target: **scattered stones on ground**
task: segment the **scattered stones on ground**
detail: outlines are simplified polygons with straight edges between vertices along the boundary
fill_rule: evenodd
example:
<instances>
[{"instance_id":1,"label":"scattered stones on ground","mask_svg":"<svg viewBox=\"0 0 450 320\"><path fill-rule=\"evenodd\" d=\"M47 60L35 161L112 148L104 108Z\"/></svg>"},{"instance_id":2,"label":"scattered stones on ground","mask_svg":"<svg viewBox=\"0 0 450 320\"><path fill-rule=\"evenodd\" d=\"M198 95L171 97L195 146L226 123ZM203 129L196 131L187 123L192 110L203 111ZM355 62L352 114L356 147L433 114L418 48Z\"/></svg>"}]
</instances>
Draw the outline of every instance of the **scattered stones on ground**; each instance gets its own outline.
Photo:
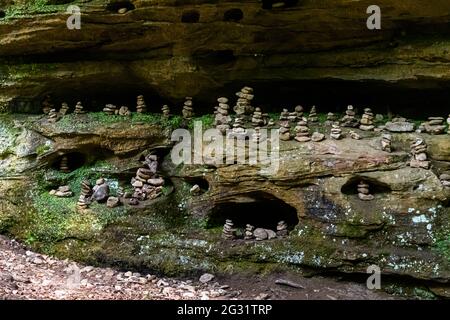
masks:
<instances>
[{"instance_id":1,"label":"scattered stones on ground","mask_svg":"<svg viewBox=\"0 0 450 320\"><path fill-rule=\"evenodd\" d=\"M385 134L382 134L381 142L381 146L382 150L390 153L391 151L392 153L392 135L387 133L383 133Z\"/></svg>"},{"instance_id":2,"label":"scattered stones on ground","mask_svg":"<svg viewBox=\"0 0 450 320\"><path fill-rule=\"evenodd\" d=\"M227 219L225 222L222 233L222 238L228 240L232 240L236 238L236 230L232 221L233 220Z\"/></svg>"},{"instance_id":3,"label":"scattered stones on ground","mask_svg":"<svg viewBox=\"0 0 450 320\"><path fill-rule=\"evenodd\" d=\"M364 110L364 114L363 114L361 119L359 128L364 131L372 131L375 127L373 123L374 123L374 115L371 109L369 108L365 108Z\"/></svg>"},{"instance_id":4,"label":"scattered stones on ground","mask_svg":"<svg viewBox=\"0 0 450 320\"><path fill-rule=\"evenodd\" d=\"M360 124L357 118L356 119L356 114L352 105L349 105L347 108L345 116L341 119L341 124L339 124L343 127L351 127L355 128L359 126Z\"/></svg>"},{"instance_id":5,"label":"scattered stones on ground","mask_svg":"<svg viewBox=\"0 0 450 320\"><path fill-rule=\"evenodd\" d=\"M363 181L361 181L358 185L357 190L359 199L363 200L364 201L369 201L374 199L374 196L370 194L369 186L370 185Z\"/></svg>"},{"instance_id":6,"label":"scattered stones on ground","mask_svg":"<svg viewBox=\"0 0 450 320\"><path fill-rule=\"evenodd\" d=\"M65 185L67 186L61 186L56 189L54 189L50 191L50 195L53 195L57 197L64 198L71 197L73 196L73 192L71 191L69 186Z\"/></svg>"},{"instance_id":7,"label":"scattered stones on ground","mask_svg":"<svg viewBox=\"0 0 450 320\"><path fill-rule=\"evenodd\" d=\"M429 169L430 165L430 161L428 161L427 150L427 145L423 139L421 138L416 138L416 139L411 145L411 151L412 157L410 163L410 167L414 168L418 168Z\"/></svg>"},{"instance_id":8,"label":"scattered stones on ground","mask_svg":"<svg viewBox=\"0 0 450 320\"><path fill-rule=\"evenodd\" d=\"M143 95L139 95L137 98L137 104L136 109L137 113L143 113L147 112L147 107L145 102L144 97Z\"/></svg>"},{"instance_id":9,"label":"scattered stones on ground","mask_svg":"<svg viewBox=\"0 0 450 320\"><path fill-rule=\"evenodd\" d=\"M342 130L338 122L336 122L332 124L331 132L330 134L330 138L337 140L338 140L342 138Z\"/></svg>"}]
</instances>

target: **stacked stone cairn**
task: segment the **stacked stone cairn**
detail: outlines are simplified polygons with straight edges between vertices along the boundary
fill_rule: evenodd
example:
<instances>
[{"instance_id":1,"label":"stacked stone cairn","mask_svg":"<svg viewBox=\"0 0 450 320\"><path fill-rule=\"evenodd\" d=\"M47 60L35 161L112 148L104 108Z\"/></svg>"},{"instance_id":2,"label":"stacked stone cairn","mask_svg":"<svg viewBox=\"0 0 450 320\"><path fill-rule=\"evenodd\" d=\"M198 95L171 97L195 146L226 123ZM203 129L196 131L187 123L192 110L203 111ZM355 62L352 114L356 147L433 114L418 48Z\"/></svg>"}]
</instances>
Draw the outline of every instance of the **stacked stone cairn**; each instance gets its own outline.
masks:
<instances>
[{"instance_id":1,"label":"stacked stone cairn","mask_svg":"<svg viewBox=\"0 0 450 320\"><path fill-rule=\"evenodd\" d=\"M330 112L327 115L327 120L326 118L325 124L326 126L330 126L335 122L338 120L336 115L334 113Z\"/></svg>"},{"instance_id":2,"label":"stacked stone cairn","mask_svg":"<svg viewBox=\"0 0 450 320\"><path fill-rule=\"evenodd\" d=\"M315 131L311 136L311 140L314 142L319 142L324 140L325 139L325 135L322 133Z\"/></svg>"},{"instance_id":3,"label":"stacked stone cairn","mask_svg":"<svg viewBox=\"0 0 450 320\"><path fill-rule=\"evenodd\" d=\"M441 174L439 178L443 186L447 188L450 188L450 172L446 172L442 174Z\"/></svg>"},{"instance_id":4,"label":"stacked stone cairn","mask_svg":"<svg viewBox=\"0 0 450 320\"><path fill-rule=\"evenodd\" d=\"M316 108L316 106L312 106L312 107L309 114L308 119L309 122L313 123L318 122L318 118Z\"/></svg>"},{"instance_id":5,"label":"stacked stone cairn","mask_svg":"<svg viewBox=\"0 0 450 320\"><path fill-rule=\"evenodd\" d=\"M288 227L286 222L285 221L281 221L279 222L278 222L276 230L277 237L286 237L288 234Z\"/></svg>"},{"instance_id":6,"label":"stacked stone cairn","mask_svg":"<svg viewBox=\"0 0 450 320\"><path fill-rule=\"evenodd\" d=\"M360 123L359 122L356 118L355 116L356 114L352 105L349 105L347 108L345 116L341 119L341 126L346 127L351 127L355 128L359 126Z\"/></svg>"},{"instance_id":7,"label":"stacked stone cairn","mask_svg":"<svg viewBox=\"0 0 450 320\"><path fill-rule=\"evenodd\" d=\"M127 106L122 106L116 111L116 115L117 114L121 116L130 116L131 114L131 112Z\"/></svg>"},{"instance_id":8,"label":"stacked stone cairn","mask_svg":"<svg viewBox=\"0 0 450 320\"><path fill-rule=\"evenodd\" d=\"M242 88L241 91L237 92L236 95L238 98L236 105L233 109L237 115L249 115L253 113L254 109L251 105L251 101L254 99L253 88L249 87L245 86L247 87Z\"/></svg>"},{"instance_id":9,"label":"stacked stone cairn","mask_svg":"<svg viewBox=\"0 0 450 320\"><path fill-rule=\"evenodd\" d=\"M261 109L258 107L256 107L251 120L252 124L252 126L257 127L265 126L264 125L265 123L264 122Z\"/></svg>"},{"instance_id":10,"label":"stacked stone cairn","mask_svg":"<svg viewBox=\"0 0 450 320\"><path fill-rule=\"evenodd\" d=\"M375 126L374 125L374 115L371 109L369 108L365 108L364 110L364 114L363 114L361 119L359 128L364 131L370 131L374 130Z\"/></svg>"},{"instance_id":11,"label":"stacked stone cairn","mask_svg":"<svg viewBox=\"0 0 450 320\"><path fill-rule=\"evenodd\" d=\"M192 119L194 117L194 113L192 97L186 97L185 100L183 107L182 112L183 119L188 120Z\"/></svg>"},{"instance_id":12,"label":"stacked stone cairn","mask_svg":"<svg viewBox=\"0 0 450 320\"><path fill-rule=\"evenodd\" d=\"M414 141L411 145L411 150L412 158L410 162L410 167L414 168L418 168L429 169L430 165L430 161L428 161L427 150L427 145L424 140L420 138L416 138L415 143Z\"/></svg>"},{"instance_id":13,"label":"stacked stone cairn","mask_svg":"<svg viewBox=\"0 0 450 320\"><path fill-rule=\"evenodd\" d=\"M143 95L139 95L137 98L137 105L136 109L137 113L145 113L147 111L147 107L145 102L144 97Z\"/></svg>"},{"instance_id":14,"label":"stacked stone cairn","mask_svg":"<svg viewBox=\"0 0 450 320\"><path fill-rule=\"evenodd\" d=\"M332 124L331 132L330 134L330 138L337 140L338 140L342 138L342 130L338 122L336 122Z\"/></svg>"},{"instance_id":15,"label":"stacked stone cairn","mask_svg":"<svg viewBox=\"0 0 450 320\"><path fill-rule=\"evenodd\" d=\"M161 110L162 112L162 117L168 119L170 116L170 109L168 105L163 105Z\"/></svg>"},{"instance_id":16,"label":"stacked stone cairn","mask_svg":"<svg viewBox=\"0 0 450 320\"><path fill-rule=\"evenodd\" d=\"M291 140L292 137L290 131L290 127L289 122L282 122L280 123L279 136L280 140L284 141L288 141Z\"/></svg>"},{"instance_id":17,"label":"stacked stone cairn","mask_svg":"<svg viewBox=\"0 0 450 320\"><path fill-rule=\"evenodd\" d=\"M359 199L365 201L369 201L374 199L374 196L370 194L369 186L366 182L362 181L358 184L357 190Z\"/></svg>"},{"instance_id":18,"label":"stacked stone cairn","mask_svg":"<svg viewBox=\"0 0 450 320\"><path fill-rule=\"evenodd\" d=\"M302 119L303 115L303 107L299 105L294 108L294 111L289 113L288 120L292 123L296 123Z\"/></svg>"},{"instance_id":19,"label":"stacked stone cairn","mask_svg":"<svg viewBox=\"0 0 450 320\"><path fill-rule=\"evenodd\" d=\"M450 114L447 119L447 123L448 127L447 129L447 133L450 134Z\"/></svg>"},{"instance_id":20,"label":"stacked stone cairn","mask_svg":"<svg viewBox=\"0 0 450 320\"><path fill-rule=\"evenodd\" d=\"M70 169L68 163L68 157L65 155L64 155L61 157L60 164L59 168L61 172L66 173L70 172Z\"/></svg>"},{"instance_id":21,"label":"stacked stone cairn","mask_svg":"<svg viewBox=\"0 0 450 320\"><path fill-rule=\"evenodd\" d=\"M63 102L61 107L59 111L60 116L65 116L68 112L69 111L69 107L67 103L65 102Z\"/></svg>"},{"instance_id":22,"label":"stacked stone cairn","mask_svg":"<svg viewBox=\"0 0 450 320\"><path fill-rule=\"evenodd\" d=\"M49 113L52 108L53 110L53 104L51 103L51 99L50 95L47 95L42 103L42 110L44 114L48 114Z\"/></svg>"},{"instance_id":23,"label":"stacked stone cairn","mask_svg":"<svg viewBox=\"0 0 450 320\"><path fill-rule=\"evenodd\" d=\"M103 203L106 202L109 197L110 190L109 186L104 178L100 178L96 181L96 185L92 188L93 194L91 198L92 199L93 199L99 203Z\"/></svg>"},{"instance_id":24,"label":"stacked stone cairn","mask_svg":"<svg viewBox=\"0 0 450 320\"><path fill-rule=\"evenodd\" d=\"M47 115L48 119L48 122L53 123L57 122L59 119L59 115L57 111L55 110L57 109L51 109Z\"/></svg>"},{"instance_id":25,"label":"stacked stone cairn","mask_svg":"<svg viewBox=\"0 0 450 320\"><path fill-rule=\"evenodd\" d=\"M294 139L299 142L307 142L311 140L310 134L310 130L308 126L307 119L303 117L298 123L294 130L295 130L296 135Z\"/></svg>"},{"instance_id":26,"label":"stacked stone cairn","mask_svg":"<svg viewBox=\"0 0 450 320\"><path fill-rule=\"evenodd\" d=\"M229 133L229 137L235 137L239 139L245 139L247 135L247 131L244 126L244 115L237 115L234 120L232 131Z\"/></svg>"},{"instance_id":27,"label":"stacked stone cairn","mask_svg":"<svg viewBox=\"0 0 450 320\"><path fill-rule=\"evenodd\" d=\"M217 107L215 115L215 122L214 122L217 130L220 131L224 136L226 133L228 129L229 131L231 122L232 120L230 115L229 117L229 110L228 99L225 97L221 97L217 99L217 100L219 104Z\"/></svg>"},{"instance_id":28,"label":"stacked stone cairn","mask_svg":"<svg viewBox=\"0 0 450 320\"><path fill-rule=\"evenodd\" d=\"M350 130L349 133L350 138L356 140L360 140L361 138L361 136L359 134L352 130Z\"/></svg>"},{"instance_id":29,"label":"stacked stone cairn","mask_svg":"<svg viewBox=\"0 0 450 320\"><path fill-rule=\"evenodd\" d=\"M421 124L419 130L423 131L430 134L435 135L444 134L446 129L445 120L443 117L429 117L427 122Z\"/></svg>"},{"instance_id":30,"label":"stacked stone cairn","mask_svg":"<svg viewBox=\"0 0 450 320\"><path fill-rule=\"evenodd\" d=\"M81 210L87 209L89 206L91 202L92 191L92 187L89 181L87 180L83 180L81 184L81 191L79 199L77 203L77 208Z\"/></svg>"},{"instance_id":31,"label":"stacked stone cairn","mask_svg":"<svg viewBox=\"0 0 450 320\"><path fill-rule=\"evenodd\" d=\"M66 185L67 186L61 186L56 189L50 191L49 194L58 197L64 198L71 197L73 196L73 192L71 191L70 187Z\"/></svg>"},{"instance_id":32,"label":"stacked stone cairn","mask_svg":"<svg viewBox=\"0 0 450 320\"><path fill-rule=\"evenodd\" d=\"M82 104L81 102L77 102L77 104L76 104L74 113L77 114L85 114L85 110L84 112Z\"/></svg>"},{"instance_id":33,"label":"stacked stone cairn","mask_svg":"<svg viewBox=\"0 0 450 320\"><path fill-rule=\"evenodd\" d=\"M288 110L284 108L280 114L279 120L280 126L284 126L282 125L285 124L285 123L289 125L289 112Z\"/></svg>"},{"instance_id":34,"label":"stacked stone cairn","mask_svg":"<svg viewBox=\"0 0 450 320\"><path fill-rule=\"evenodd\" d=\"M117 107L115 105L111 104L107 104L103 110L107 115L115 115L117 111Z\"/></svg>"},{"instance_id":35,"label":"stacked stone cairn","mask_svg":"<svg viewBox=\"0 0 450 320\"><path fill-rule=\"evenodd\" d=\"M233 220L227 219L224 225L222 234L222 238L228 240L232 240L236 238L234 225L232 221Z\"/></svg>"},{"instance_id":36,"label":"stacked stone cairn","mask_svg":"<svg viewBox=\"0 0 450 320\"><path fill-rule=\"evenodd\" d=\"M255 228L253 228L255 227L249 224L247 224L245 229L244 236L244 240L252 240L254 237L253 232Z\"/></svg>"},{"instance_id":37,"label":"stacked stone cairn","mask_svg":"<svg viewBox=\"0 0 450 320\"><path fill-rule=\"evenodd\" d=\"M164 183L164 179L156 174L158 164L156 155L148 155L144 162L145 166L138 169L136 173L136 176L131 179L131 183L134 189L132 197L140 201L151 200L161 196L163 188Z\"/></svg>"},{"instance_id":38,"label":"stacked stone cairn","mask_svg":"<svg viewBox=\"0 0 450 320\"><path fill-rule=\"evenodd\" d=\"M381 143L381 147L383 151L388 152L392 152L392 135L388 133L384 133L383 135L382 133Z\"/></svg>"}]
</instances>

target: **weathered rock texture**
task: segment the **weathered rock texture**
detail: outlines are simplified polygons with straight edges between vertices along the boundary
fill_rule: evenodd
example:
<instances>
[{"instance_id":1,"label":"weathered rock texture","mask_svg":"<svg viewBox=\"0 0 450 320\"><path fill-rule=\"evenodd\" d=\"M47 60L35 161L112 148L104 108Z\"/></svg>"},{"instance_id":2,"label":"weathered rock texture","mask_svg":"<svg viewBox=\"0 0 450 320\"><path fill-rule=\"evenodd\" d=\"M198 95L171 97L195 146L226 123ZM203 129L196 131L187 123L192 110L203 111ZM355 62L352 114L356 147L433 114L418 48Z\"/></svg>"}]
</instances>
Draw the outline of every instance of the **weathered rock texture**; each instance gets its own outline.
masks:
<instances>
[{"instance_id":1,"label":"weathered rock texture","mask_svg":"<svg viewBox=\"0 0 450 320\"><path fill-rule=\"evenodd\" d=\"M129 93L128 104L133 105L132 97L142 93L152 99L152 95L163 99L181 101L184 96L196 96L200 108L202 103L210 106L219 92L230 96L245 83L253 84L254 88L272 88L279 79L284 79L279 85L285 98L298 98L298 93L304 94L305 103L326 103L329 96L349 104L349 99L365 102L368 94L374 96L374 110L385 105L388 99L394 99L408 112L411 105L404 101L406 91L423 99L410 99L416 104L425 103L439 110L435 102L442 98L442 88L448 88L450 55L448 45L450 3L443 1L424 2L414 1L404 3L381 0L377 2L382 11L382 30L370 31L366 26L366 9L373 2L337 0L332 3L312 1L299 1L291 7L264 9L260 1L184 1L165 0L157 1L74 1L59 5L43 5L41 1L9 1L1 0L4 18L0 18L0 93L0 102L4 108L10 107L20 111L37 111L46 93L52 93L54 97L67 97L73 106L80 96L98 99L91 107L98 108L113 96L121 98L125 92ZM68 4L78 4L81 9L81 30L67 30L66 24ZM259 100L268 103L276 97L270 97L271 90L260 90ZM322 93L327 90L329 95L319 94L315 101L310 93ZM117 13L120 6L130 9L124 14ZM388 90L390 98L375 93ZM435 95L425 95L424 90L433 91ZM330 85L325 87L323 81L331 80Z\"/></svg>"}]
</instances>

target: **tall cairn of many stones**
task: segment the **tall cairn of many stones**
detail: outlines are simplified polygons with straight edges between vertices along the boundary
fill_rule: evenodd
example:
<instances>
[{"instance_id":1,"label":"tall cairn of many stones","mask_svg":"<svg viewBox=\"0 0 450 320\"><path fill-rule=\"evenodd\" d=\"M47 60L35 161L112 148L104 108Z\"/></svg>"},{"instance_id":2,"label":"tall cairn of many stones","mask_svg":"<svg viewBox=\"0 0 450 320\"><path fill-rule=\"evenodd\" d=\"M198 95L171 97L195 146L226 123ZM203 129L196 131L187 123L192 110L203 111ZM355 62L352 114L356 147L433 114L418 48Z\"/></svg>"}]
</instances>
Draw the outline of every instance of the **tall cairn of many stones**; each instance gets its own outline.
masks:
<instances>
[{"instance_id":1,"label":"tall cairn of many stones","mask_svg":"<svg viewBox=\"0 0 450 320\"><path fill-rule=\"evenodd\" d=\"M429 169L430 165L430 161L428 161L427 150L427 145L424 140L420 138L416 138L415 143L414 141L411 145L411 151L412 157L410 163L410 167L414 168L418 168Z\"/></svg>"},{"instance_id":2,"label":"tall cairn of many stones","mask_svg":"<svg viewBox=\"0 0 450 320\"><path fill-rule=\"evenodd\" d=\"M260 127L264 126L265 123L264 122L261 109L258 107L256 107L251 120L252 124L252 126L256 127Z\"/></svg>"},{"instance_id":3,"label":"tall cairn of many stones","mask_svg":"<svg viewBox=\"0 0 450 320\"><path fill-rule=\"evenodd\" d=\"M42 103L42 110L44 114L48 114L49 113L52 108L53 110L53 104L51 103L51 99L50 95L47 95Z\"/></svg>"},{"instance_id":4,"label":"tall cairn of many stones","mask_svg":"<svg viewBox=\"0 0 450 320\"><path fill-rule=\"evenodd\" d=\"M345 116L341 119L341 126L346 127L351 127L355 128L359 126L360 123L359 122L356 118L356 114L352 105L349 105L347 108Z\"/></svg>"},{"instance_id":5,"label":"tall cairn of many stones","mask_svg":"<svg viewBox=\"0 0 450 320\"><path fill-rule=\"evenodd\" d=\"M170 116L170 109L168 105L163 105L161 111L162 113L162 117L166 119L168 119Z\"/></svg>"},{"instance_id":6,"label":"tall cairn of many stones","mask_svg":"<svg viewBox=\"0 0 450 320\"><path fill-rule=\"evenodd\" d=\"M312 107L309 114L308 118L308 122L309 122L313 123L318 122L318 118L317 113L316 106L312 106Z\"/></svg>"},{"instance_id":7,"label":"tall cairn of many stones","mask_svg":"<svg viewBox=\"0 0 450 320\"><path fill-rule=\"evenodd\" d=\"M375 127L373 123L374 123L374 115L371 109L369 108L365 108L364 110L364 114L363 114L361 119L359 128L364 131L370 131L374 130Z\"/></svg>"},{"instance_id":8,"label":"tall cairn of many stones","mask_svg":"<svg viewBox=\"0 0 450 320\"><path fill-rule=\"evenodd\" d=\"M83 107L81 102L77 102L76 106L75 107L74 113L79 115L80 114L85 114L85 111Z\"/></svg>"},{"instance_id":9,"label":"tall cairn of many stones","mask_svg":"<svg viewBox=\"0 0 450 320\"><path fill-rule=\"evenodd\" d=\"M137 113L145 113L147 111L147 107L145 102L144 97L143 95L139 95L137 98L137 104L136 109Z\"/></svg>"},{"instance_id":10,"label":"tall cairn of many stones","mask_svg":"<svg viewBox=\"0 0 450 320\"><path fill-rule=\"evenodd\" d=\"M65 116L68 112L69 111L69 107L67 103L65 102L63 102L61 107L59 111L59 113L61 117Z\"/></svg>"},{"instance_id":11,"label":"tall cairn of many stones","mask_svg":"<svg viewBox=\"0 0 450 320\"><path fill-rule=\"evenodd\" d=\"M193 105L192 97L186 97L185 100L183 107L182 112L183 119L187 120L191 120L194 116L194 112Z\"/></svg>"},{"instance_id":12,"label":"tall cairn of many stones","mask_svg":"<svg viewBox=\"0 0 450 320\"><path fill-rule=\"evenodd\" d=\"M222 238L228 240L232 240L236 238L234 225L232 221L233 220L227 219L224 225L222 233Z\"/></svg>"},{"instance_id":13,"label":"tall cairn of many stones","mask_svg":"<svg viewBox=\"0 0 450 320\"><path fill-rule=\"evenodd\" d=\"M86 209L88 208L90 203L91 203L92 190L92 186L90 182L86 179L81 182L81 193L79 199L77 203L77 208L80 209Z\"/></svg>"},{"instance_id":14,"label":"tall cairn of many stones","mask_svg":"<svg viewBox=\"0 0 450 320\"><path fill-rule=\"evenodd\" d=\"M217 100L219 104L216 109L215 116L215 120L214 122L216 129L224 135L226 134L227 130L231 129L230 128L230 124L232 120L231 116L229 114L229 110L228 99L225 97L221 97L217 99Z\"/></svg>"},{"instance_id":15,"label":"tall cairn of many stones","mask_svg":"<svg viewBox=\"0 0 450 320\"><path fill-rule=\"evenodd\" d=\"M288 121L286 122L281 122L280 125L279 132L279 136L280 140L284 141L288 141L291 140L292 137L290 131L290 126Z\"/></svg>"},{"instance_id":16,"label":"tall cairn of many stones","mask_svg":"<svg viewBox=\"0 0 450 320\"><path fill-rule=\"evenodd\" d=\"M302 118L298 123L294 130L295 130L296 135L294 139L299 142L307 142L311 140L310 134L310 130L308 126L307 120L306 118Z\"/></svg>"},{"instance_id":17,"label":"tall cairn of many stones","mask_svg":"<svg viewBox=\"0 0 450 320\"><path fill-rule=\"evenodd\" d=\"M254 109L251 104L251 101L254 99L253 88L247 86L243 88L242 87L241 91L237 92L236 95L238 98L236 105L233 109L237 115L249 115L253 113Z\"/></svg>"},{"instance_id":18,"label":"tall cairn of many stones","mask_svg":"<svg viewBox=\"0 0 450 320\"><path fill-rule=\"evenodd\" d=\"M67 156L65 155L64 155L61 157L60 164L59 168L61 172L66 173L70 172L69 164L68 163L69 161Z\"/></svg>"},{"instance_id":19,"label":"tall cairn of many stones","mask_svg":"<svg viewBox=\"0 0 450 320\"><path fill-rule=\"evenodd\" d=\"M132 197L140 201L144 201L148 199L152 200L160 196L162 193L164 183L164 179L157 175L157 171L158 163L156 155L149 155L145 157L144 163L144 167L139 168L136 173L135 177L131 179L131 183L134 189L134 192Z\"/></svg>"},{"instance_id":20,"label":"tall cairn of many stones","mask_svg":"<svg viewBox=\"0 0 450 320\"><path fill-rule=\"evenodd\" d=\"M279 120L280 126L283 126L283 124L287 124L289 127L289 112L288 110L284 108L280 114Z\"/></svg>"}]
</instances>

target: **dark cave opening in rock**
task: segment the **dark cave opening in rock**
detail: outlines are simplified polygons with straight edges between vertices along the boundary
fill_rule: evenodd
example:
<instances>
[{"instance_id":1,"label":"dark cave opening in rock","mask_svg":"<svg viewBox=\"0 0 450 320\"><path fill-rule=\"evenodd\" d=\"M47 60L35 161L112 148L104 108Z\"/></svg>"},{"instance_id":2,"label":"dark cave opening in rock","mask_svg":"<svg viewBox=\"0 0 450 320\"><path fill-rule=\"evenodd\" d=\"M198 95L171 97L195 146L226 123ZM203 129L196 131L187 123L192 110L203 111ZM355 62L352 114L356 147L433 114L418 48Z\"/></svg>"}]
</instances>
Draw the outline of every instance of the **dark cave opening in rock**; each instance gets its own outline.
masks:
<instances>
[{"instance_id":1,"label":"dark cave opening in rock","mask_svg":"<svg viewBox=\"0 0 450 320\"><path fill-rule=\"evenodd\" d=\"M362 177L353 177L346 182L341 188L341 193L348 195L354 195L358 194L358 185L362 180L369 185L369 189L371 194L383 194L390 193L392 190L388 185L377 180L372 178Z\"/></svg>"},{"instance_id":2,"label":"dark cave opening in rock","mask_svg":"<svg viewBox=\"0 0 450 320\"><path fill-rule=\"evenodd\" d=\"M234 197L228 201L217 204L211 211L208 220L207 227L211 228L223 226L226 219L231 219L237 228L245 228L246 224L250 224L257 228L260 227L275 230L278 222L284 220L287 224L290 231L299 223L299 221L296 209L280 199L270 194L263 192L252 192Z\"/></svg>"},{"instance_id":3,"label":"dark cave opening in rock","mask_svg":"<svg viewBox=\"0 0 450 320\"><path fill-rule=\"evenodd\" d=\"M195 177L193 178L186 178L185 180L191 187L195 185L198 185L200 188L202 193L207 192L209 189L209 183L206 179L199 177Z\"/></svg>"},{"instance_id":4,"label":"dark cave opening in rock","mask_svg":"<svg viewBox=\"0 0 450 320\"><path fill-rule=\"evenodd\" d=\"M189 10L182 13L182 15L181 22L186 23L195 23L199 22L200 18L200 13L196 10Z\"/></svg>"},{"instance_id":5,"label":"dark cave opening in rock","mask_svg":"<svg viewBox=\"0 0 450 320\"><path fill-rule=\"evenodd\" d=\"M107 6L107 10L113 12L117 12L121 9L125 9L128 11L134 10L135 8L135 7L131 1L112 1L114 2L110 2Z\"/></svg>"},{"instance_id":6,"label":"dark cave opening in rock","mask_svg":"<svg viewBox=\"0 0 450 320\"><path fill-rule=\"evenodd\" d=\"M291 7L297 5L298 1L299 0L262 0L262 8L265 9L270 9L278 7Z\"/></svg>"},{"instance_id":7,"label":"dark cave opening in rock","mask_svg":"<svg viewBox=\"0 0 450 320\"><path fill-rule=\"evenodd\" d=\"M87 160L87 156L83 153L79 152L73 152L62 155L55 160L52 165L53 168L62 172L70 172L75 170L81 167L86 164Z\"/></svg>"},{"instance_id":8,"label":"dark cave opening in rock","mask_svg":"<svg viewBox=\"0 0 450 320\"><path fill-rule=\"evenodd\" d=\"M0 11L0 19L5 18L6 15L5 11L1 10Z\"/></svg>"},{"instance_id":9,"label":"dark cave opening in rock","mask_svg":"<svg viewBox=\"0 0 450 320\"><path fill-rule=\"evenodd\" d=\"M241 9L235 8L227 10L224 14L224 19L222 20L229 22L238 22L243 19L244 15Z\"/></svg>"}]
</instances>

